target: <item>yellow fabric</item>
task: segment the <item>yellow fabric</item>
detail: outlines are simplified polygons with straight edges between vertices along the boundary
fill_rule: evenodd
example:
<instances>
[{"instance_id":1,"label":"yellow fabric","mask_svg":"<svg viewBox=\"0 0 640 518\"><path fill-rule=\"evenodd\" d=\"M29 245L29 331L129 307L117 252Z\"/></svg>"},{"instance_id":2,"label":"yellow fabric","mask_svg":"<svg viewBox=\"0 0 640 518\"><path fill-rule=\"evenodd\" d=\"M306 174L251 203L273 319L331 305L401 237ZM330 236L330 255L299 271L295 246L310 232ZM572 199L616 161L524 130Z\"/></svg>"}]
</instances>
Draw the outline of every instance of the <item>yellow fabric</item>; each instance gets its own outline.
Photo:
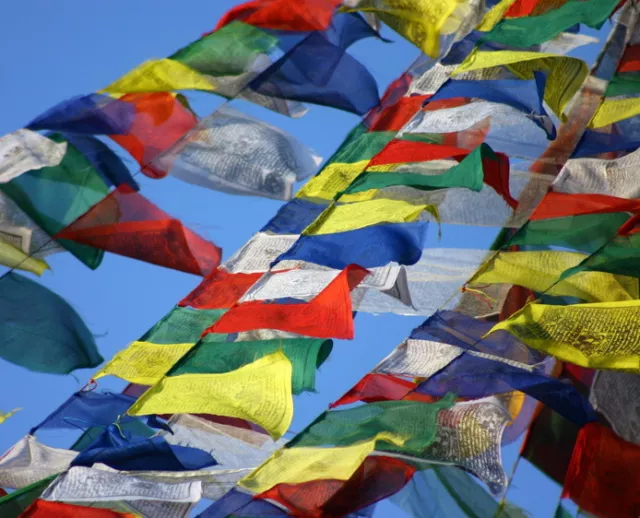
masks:
<instances>
[{"instance_id":1,"label":"yellow fabric","mask_svg":"<svg viewBox=\"0 0 640 518\"><path fill-rule=\"evenodd\" d=\"M215 86L211 80L192 69L176 61L168 59L146 61L117 80L102 90L100 93L119 94L153 92L166 92L182 90L194 90L215 91Z\"/></svg>"},{"instance_id":2,"label":"yellow fabric","mask_svg":"<svg viewBox=\"0 0 640 518\"><path fill-rule=\"evenodd\" d=\"M605 99L599 106L589 124L589 128L600 128L608 125L640 114L640 98L632 97L633 98L611 99Z\"/></svg>"},{"instance_id":3,"label":"yellow fabric","mask_svg":"<svg viewBox=\"0 0 640 518\"><path fill-rule=\"evenodd\" d=\"M346 447L332 447L328 448L310 447L302 447L284 448L277 451L266 461L249 475L238 482L240 486L254 493L261 493L281 483L298 484L314 480L331 479L348 480L360 466L368 455L374 451L376 439Z\"/></svg>"},{"instance_id":4,"label":"yellow fabric","mask_svg":"<svg viewBox=\"0 0 640 518\"><path fill-rule=\"evenodd\" d=\"M127 413L131 415L203 413L246 419L263 427L275 440L283 435L290 425L293 415L292 384L292 364L281 350L231 372L219 374L189 374L165 377L140 397Z\"/></svg>"},{"instance_id":5,"label":"yellow fabric","mask_svg":"<svg viewBox=\"0 0 640 518\"><path fill-rule=\"evenodd\" d=\"M477 31L487 32L492 30L504 17L504 16L509 9L517 0L502 0L488 11L476 29Z\"/></svg>"},{"instance_id":6,"label":"yellow fabric","mask_svg":"<svg viewBox=\"0 0 640 518\"><path fill-rule=\"evenodd\" d=\"M0 424L1 424L7 419L13 415L17 412L23 409L21 408L16 408L11 411L6 413L0 412Z\"/></svg>"},{"instance_id":7,"label":"yellow fabric","mask_svg":"<svg viewBox=\"0 0 640 518\"><path fill-rule=\"evenodd\" d=\"M39 276L46 270L50 268L45 261L31 257L20 249L10 244L5 242L0 239L0 265L1 265L33 273Z\"/></svg>"},{"instance_id":8,"label":"yellow fabric","mask_svg":"<svg viewBox=\"0 0 640 518\"><path fill-rule=\"evenodd\" d=\"M501 330L507 331L530 347L540 350L563 361L589 368L619 370L636 373L640 372L640 301L631 301L581 304L566 306L553 306L534 303L529 304L508 319L494 326L488 334Z\"/></svg>"},{"instance_id":9,"label":"yellow fabric","mask_svg":"<svg viewBox=\"0 0 640 518\"><path fill-rule=\"evenodd\" d=\"M329 207L312 223L302 233L306 235L315 235L336 233L353 230L384 223L399 223L416 221L426 209L438 219L436 206L430 205L416 205L400 200L377 199L360 203L341 205L333 205Z\"/></svg>"},{"instance_id":10,"label":"yellow fabric","mask_svg":"<svg viewBox=\"0 0 640 518\"><path fill-rule=\"evenodd\" d=\"M194 343L169 344L163 345L137 341L132 343L125 349L119 352L95 375L94 379L109 375L115 376L130 382L145 385L153 385L161 379L179 359L193 347Z\"/></svg>"},{"instance_id":11,"label":"yellow fabric","mask_svg":"<svg viewBox=\"0 0 640 518\"><path fill-rule=\"evenodd\" d=\"M452 74L454 76L465 72L502 66L506 66L515 74L523 79L534 79L533 71L548 71L547 81L545 89L544 99L557 116L566 122L566 118L563 113L571 99L578 90L588 75L588 66L580 59L552 54L526 51L481 51L475 48Z\"/></svg>"},{"instance_id":12,"label":"yellow fabric","mask_svg":"<svg viewBox=\"0 0 640 518\"><path fill-rule=\"evenodd\" d=\"M469 0L361 0L355 8L343 8L343 11L352 12L356 11L373 13L383 22L395 31L431 57L437 57L439 52L441 34L453 33L458 29L466 12L455 13L458 8L464 8Z\"/></svg>"},{"instance_id":13,"label":"yellow fabric","mask_svg":"<svg viewBox=\"0 0 640 518\"><path fill-rule=\"evenodd\" d=\"M551 295L576 297L587 302L607 302L638 299L638 279L603 272L587 271L577 273L568 278L556 283L561 274L566 270L575 266L588 256L582 253L555 251L524 251L522 252L500 252L480 268L468 284L473 287L478 287L484 284L515 284L537 292Z\"/></svg>"}]
</instances>

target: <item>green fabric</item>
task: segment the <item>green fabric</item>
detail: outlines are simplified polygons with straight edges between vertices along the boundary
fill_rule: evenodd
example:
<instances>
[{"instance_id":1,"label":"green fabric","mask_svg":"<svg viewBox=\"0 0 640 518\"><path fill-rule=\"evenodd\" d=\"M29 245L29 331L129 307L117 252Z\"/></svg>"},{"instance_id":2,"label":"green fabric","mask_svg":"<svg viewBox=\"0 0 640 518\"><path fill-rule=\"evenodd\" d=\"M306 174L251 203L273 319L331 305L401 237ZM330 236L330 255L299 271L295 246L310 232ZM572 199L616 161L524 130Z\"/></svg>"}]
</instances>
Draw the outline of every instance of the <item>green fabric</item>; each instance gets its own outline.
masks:
<instances>
[{"instance_id":1,"label":"green fabric","mask_svg":"<svg viewBox=\"0 0 640 518\"><path fill-rule=\"evenodd\" d=\"M278 45L278 38L252 26L239 21L233 21L220 29L194 42L173 54L168 58L179 62L203 74L220 77L225 76L235 76L247 72L257 55L268 53Z\"/></svg>"},{"instance_id":2,"label":"green fabric","mask_svg":"<svg viewBox=\"0 0 640 518\"><path fill-rule=\"evenodd\" d=\"M345 195L374 189L380 189L393 186L406 186L422 190L431 190L458 187L465 188L478 192L483 189L483 161L482 146L479 146L459 163L442 174L434 175L427 175L418 173L374 172L366 172L362 174L345 190Z\"/></svg>"},{"instance_id":3,"label":"green fabric","mask_svg":"<svg viewBox=\"0 0 640 518\"><path fill-rule=\"evenodd\" d=\"M138 340L158 344L195 343L199 341L203 331L221 318L221 317L228 309L205 310L176 306ZM224 341L226 338L226 334L215 334L217 341Z\"/></svg>"},{"instance_id":4,"label":"green fabric","mask_svg":"<svg viewBox=\"0 0 640 518\"><path fill-rule=\"evenodd\" d=\"M456 397L450 394L436 403L428 403L412 401L388 401L372 403L347 410L336 410L325 412L285 446L289 447L326 446L346 446L375 438L378 434L385 433L404 439L404 444L400 447L382 438L376 442L376 450L397 452L419 457L434 441L437 429L437 416L440 409L452 407Z\"/></svg>"},{"instance_id":5,"label":"green fabric","mask_svg":"<svg viewBox=\"0 0 640 518\"><path fill-rule=\"evenodd\" d=\"M8 196L40 227L52 237L107 196L109 188L98 172L82 154L68 142L67 151L59 165L26 172L7 183L0 184L0 189ZM104 251L65 240L58 240L59 244L69 251L85 264L93 269L98 267L104 255ZM60 134L53 134L48 137L58 143L66 141Z\"/></svg>"},{"instance_id":6,"label":"green fabric","mask_svg":"<svg viewBox=\"0 0 640 518\"><path fill-rule=\"evenodd\" d=\"M56 474L41 480L30 485L15 491L5 496L0 498L0 517L5 518L18 518L44 491L58 475Z\"/></svg>"},{"instance_id":7,"label":"green fabric","mask_svg":"<svg viewBox=\"0 0 640 518\"><path fill-rule=\"evenodd\" d=\"M516 18L504 19L490 31L484 34L481 41L487 41L498 43L517 48L528 48L549 41L571 27L580 23L598 29L607 19L619 3L619 0L571 0L560 7L538 16L531 16Z\"/></svg>"},{"instance_id":8,"label":"green fabric","mask_svg":"<svg viewBox=\"0 0 640 518\"><path fill-rule=\"evenodd\" d=\"M298 394L302 392L315 390L315 372L329 356L333 345L331 340L315 339L304 338L238 342L213 342L209 341L210 334L202 340L170 372L171 376L194 373L206 373L210 374L230 372L257 360L280 349L291 362L293 367L292 386L293 393Z\"/></svg>"},{"instance_id":9,"label":"green fabric","mask_svg":"<svg viewBox=\"0 0 640 518\"><path fill-rule=\"evenodd\" d=\"M602 214L585 215L530 221L523 226L510 241L506 242L503 246L518 245L536 245L555 246L589 253L597 250L608 242L617 233L619 229L629 218L628 213L606 213Z\"/></svg>"},{"instance_id":10,"label":"green fabric","mask_svg":"<svg viewBox=\"0 0 640 518\"><path fill-rule=\"evenodd\" d=\"M582 263L566 271L561 276L562 280L576 273L583 271L597 271L634 277L640 277L640 234L628 236L617 236L585 259Z\"/></svg>"},{"instance_id":11,"label":"green fabric","mask_svg":"<svg viewBox=\"0 0 640 518\"><path fill-rule=\"evenodd\" d=\"M396 132L390 131L382 132L367 132L359 134L357 132L353 135L350 134L348 138L333 156L328 163L353 163L365 160L370 160L377 154L396 136Z\"/></svg>"},{"instance_id":12,"label":"green fabric","mask_svg":"<svg viewBox=\"0 0 640 518\"><path fill-rule=\"evenodd\" d=\"M604 97L612 97L640 93L640 72L631 72L627 73L617 74L609 81Z\"/></svg>"}]
</instances>

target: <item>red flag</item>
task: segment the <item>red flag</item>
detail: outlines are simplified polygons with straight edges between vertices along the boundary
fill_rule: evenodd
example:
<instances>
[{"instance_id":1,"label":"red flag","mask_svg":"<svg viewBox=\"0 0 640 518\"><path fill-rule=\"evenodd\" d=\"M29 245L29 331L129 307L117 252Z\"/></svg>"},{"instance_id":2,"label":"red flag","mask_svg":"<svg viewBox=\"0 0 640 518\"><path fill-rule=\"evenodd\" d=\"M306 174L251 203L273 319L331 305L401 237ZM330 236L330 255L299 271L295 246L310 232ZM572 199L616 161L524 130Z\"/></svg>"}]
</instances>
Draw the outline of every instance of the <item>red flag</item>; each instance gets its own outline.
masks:
<instances>
[{"instance_id":1,"label":"red flag","mask_svg":"<svg viewBox=\"0 0 640 518\"><path fill-rule=\"evenodd\" d=\"M165 177L168 173L150 164L157 156L172 146L197 124L197 118L192 112L183 106L175 96L167 92L157 92L159 93L129 94L122 96L119 101L133 104L135 108L135 115L128 133L123 135L114 134L109 137L128 151L131 155L141 166L141 170L146 176L156 179Z\"/></svg>"},{"instance_id":2,"label":"red flag","mask_svg":"<svg viewBox=\"0 0 640 518\"><path fill-rule=\"evenodd\" d=\"M513 18L530 16L533 11L536 7L540 0L516 0L505 13L505 18Z\"/></svg>"},{"instance_id":3,"label":"red flag","mask_svg":"<svg viewBox=\"0 0 640 518\"><path fill-rule=\"evenodd\" d=\"M180 221L171 217L151 202L124 183L79 218L56 235L55 239L67 239L78 243L158 265L197 275L208 275L220 264L221 250L211 242L205 240L190 230L184 227Z\"/></svg>"},{"instance_id":4,"label":"red flag","mask_svg":"<svg viewBox=\"0 0 640 518\"><path fill-rule=\"evenodd\" d=\"M395 458L375 455L367 457L361 466L348 481L331 479L327 480L316 480L299 484L279 484L261 494L257 498L274 500L289 509L293 516L311 518L331 518L349 514L373 504L396 493L406 485L416 471L415 467Z\"/></svg>"},{"instance_id":5,"label":"red flag","mask_svg":"<svg viewBox=\"0 0 640 518\"><path fill-rule=\"evenodd\" d=\"M233 274L219 269L214 271L208 276L190 293L185 298L179 302L179 306L188 306L198 309L219 309L230 308L235 305L238 301L249 289L256 282L262 277L263 273L258 272L245 274L241 273Z\"/></svg>"},{"instance_id":6,"label":"red flag","mask_svg":"<svg viewBox=\"0 0 640 518\"><path fill-rule=\"evenodd\" d=\"M581 509L598 516L614 518L638 518L640 514L640 446L623 440L612 431L598 423L589 423L580 430L565 480L562 496L571 498Z\"/></svg>"},{"instance_id":7,"label":"red flag","mask_svg":"<svg viewBox=\"0 0 640 518\"><path fill-rule=\"evenodd\" d=\"M571 194L550 191L546 194L536 208L530 218L532 220L540 220L572 216L621 212L636 212L640 211L640 200L620 198L608 195L579 193Z\"/></svg>"},{"instance_id":8,"label":"red flag","mask_svg":"<svg viewBox=\"0 0 640 518\"><path fill-rule=\"evenodd\" d=\"M335 402L330 404L330 408L362 401L367 403L380 401L401 400L407 396L411 391L417 387L416 383L399 378L389 374L371 373L366 375L352 388L348 392Z\"/></svg>"},{"instance_id":9,"label":"red flag","mask_svg":"<svg viewBox=\"0 0 640 518\"><path fill-rule=\"evenodd\" d=\"M203 332L203 336L210 333L232 333L262 329L274 329L312 337L349 339L353 338L353 319L350 293L370 272L357 265L349 265L315 297L307 303L290 304L284 303L271 303L263 301L250 301L241 303L232 308L210 327Z\"/></svg>"},{"instance_id":10,"label":"red flag","mask_svg":"<svg viewBox=\"0 0 640 518\"><path fill-rule=\"evenodd\" d=\"M47 501L38 499L34 501L29 508L20 515L21 518L135 518L135 514L121 513L108 509L92 507L86 507L58 502Z\"/></svg>"},{"instance_id":11,"label":"red flag","mask_svg":"<svg viewBox=\"0 0 640 518\"><path fill-rule=\"evenodd\" d=\"M633 72L640 71L640 43L635 45L631 45L626 48L619 62L617 70L618 73Z\"/></svg>"}]
</instances>

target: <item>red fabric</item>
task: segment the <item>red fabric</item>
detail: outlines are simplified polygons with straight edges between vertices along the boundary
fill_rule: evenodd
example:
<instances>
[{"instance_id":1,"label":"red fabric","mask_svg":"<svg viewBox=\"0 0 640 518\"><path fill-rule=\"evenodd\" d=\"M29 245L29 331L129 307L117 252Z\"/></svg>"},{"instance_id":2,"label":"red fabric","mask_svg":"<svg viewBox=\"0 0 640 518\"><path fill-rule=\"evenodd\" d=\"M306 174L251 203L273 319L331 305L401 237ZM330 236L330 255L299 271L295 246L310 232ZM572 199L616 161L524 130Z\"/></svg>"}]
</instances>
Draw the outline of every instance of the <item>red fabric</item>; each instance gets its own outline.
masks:
<instances>
[{"instance_id":1,"label":"red fabric","mask_svg":"<svg viewBox=\"0 0 640 518\"><path fill-rule=\"evenodd\" d=\"M358 383L339 399L329 405L330 408L362 401L367 403L381 401L400 400L406 397L411 391L417 387L416 383L409 381L387 374L372 373L364 376Z\"/></svg>"},{"instance_id":2,"label":"red fabric","mask_svg":"<svg viewBox=\"0 0 640 518\"><path fill-rule=\"evenodd\" d=\"M633 216L622 225L618 231L618 234L622 236L630 236L635 234L640 233L640 213Z\"/></svg>"},{"instance_id":3,"label":"red fabric","mask_svg":"<svg viewBox=\"0 0 640 518\"><path fill-rule=\"evenodd\" d=\"M640 43L635 45L631 45L626 48L618 64L617 73L631 72L635 72L640 71Z\"/></svg>"},{"instance_id":4,"label":"red fabric","mask_svg":"<svg viewBox=\"0 0 640 518\"><path fill-rule=\"evenodd\" d=\"M235 20L239 20L249 25L268 29L303 32L308 31L324 31L329 27L335 10L343 2L340 0L254 0L236 6L223 15L219 21L214 31L219 29Z\"/></svg>"},{"instance_id":5,"label":"red fabric","mask_svg":"<svg viewBox=\"0 0 640 518\"><path fill-rule=\"evenodd\" d=\"M244 302L232 308L210 327L203 332L202 336L211 333L231 333L261 329L273 329L296 333L306 336L324 338L352 339L354 334L352 308L350 293L370 272L356 264L348 266L314 298L307 303L294 304L272 303L261 301L252 301Z\"/></svg>"},{"instance_id":6,"label":"red fabric","mask_svg":"<svg viewBox=\"0 0 640 518\"><path fill-rule=\"evenodd\" d=\"M361 466L348 481L334 480L316 480L300 484L279 484L261 494L257 498L273 500L285 506L293 516L309 518L338 518L364 508L396 493L406 485L416 471L415 467L395 458L375 455L367 457Z\"/></svg>"},{"instance_id":7,"label":"red fabric","mask_svg":"<svg viewBox=\"0 0 640 518\"><path fill-rule=\"evenodd\" d=\"M502 153L495 153L497 159L495 159L483 156L482 158L484 177L484 183L493 188L506 202L511 208L515 209L518 205L518 201L511 196L509 188L509 179L510 165L508 156Z\"/></svg>"},{"instance_id":8,"label":"red fabric","mask_svg":"<svg viewBox=\"0 0 640 518\"><path fill-rule=\"evenodd\" d=\"M607 428L597 423L589 423L580 430L565 480L562 497L569 497L582 509L597 516L612 518L638 518L640 514L640 446L626 441Z\"/></svg>"},{"instance_id":9,"label":"red fabric","mask_svg":"<svg viewBox=\"0 0 640 518\"><path fill-rule=\"evenodd\" d=\"M597 194L585 194L581 193L573 194L569 194L551 191L547 193L538 205L530 218L532 220L540 220L572 216L621 212L636 212L640 211L640 200L628 199L605 195Z\"/></svg>"},{"instance_id":10,"label":"red fabric","mask_svg":"<svg viewBox=\"0 0 640 518\"><path fill-rule=\"evenodd\" d=\"M246 274L240 273L235 274L229 273L223 270L216 270L207 277L190 293L182 300L177 304L180 306L189 306L198 309L219 309L230 308L235 305L238 301L248 290L264 274L259 272Z\"/></svg>"},{"instance_id":11,"label":"red fabric","mask_svg":"<svg viewBox=\"0 0 640 518\"><path fill-rule=\"evenodd\" d=\"M34 501L32 505L20 515L20 518L135 518L135 514L121 513L107 509L91 507L86 507L58 502L47 501L38 499Z\"/></svg>"},{"instance_id":12,"label":"red fabric","mask_svg":"<svg viewBox=\"0 0 640 518\"><path fill-rule=\"evenodd\" d=\"M585 368L571 363L563 363L562 373L563 377L567 377L573 381L575 386L576 385L584 390L589 391L593 381L596 371L592 369Z\"/></svg>"},{"instance_id":13,"label":"red fabric","mask_svg":"<svg viewBox=\"0 0 640 518\"><path fill-rule=\"evenodd\" d=\"M205 240L182 225L180 221L173 218L127 185L121 185L100 202L56 235L54 239L65 239L89 246L154 264L197 275L208 275L220 264L221 250L212 243Z\"/></svg>"},{"instance_id":14,"label":"red fabric","mask_svg":"<svg viewBox=\"0 0 640 518\"><path fill-rule=\"evenodd\" d=\"M364 120L364 124L369 127L369 131L399 131L421 108L424 101L430 97L429 95L413 96L405 96L413 79L409 74L405 73L390 84L382 98L379 107L373 108Z\"/></svg>"},{"instance_id":15,"label":"red fabric","mask_svg":"<svg viewBox=\"0 0 640 518\"><path fill-rule=\"evenodd\" d=\"M167 150L181 138L197 124L197 119L193 113L183 106L175 96L167 92L126 94L118 100L135 105L135 116L128 133L124 135L110 135L111 139L127 150L136 161L140 164L142 172L147 176L154 179L163 178L168 172L161 169L151 163L159 154Z\"/></svg>"},{"instance_id":16,"label":"red fabric","mask_svg":"<svg viewBox=\"0 0 640 518\"><path fill-rule=\"evenodd\" d=\"M510 18L523 17L531 15L536 6L541 0L516 0L506 12L504 18Z\"/></svg>"}]
</instances>

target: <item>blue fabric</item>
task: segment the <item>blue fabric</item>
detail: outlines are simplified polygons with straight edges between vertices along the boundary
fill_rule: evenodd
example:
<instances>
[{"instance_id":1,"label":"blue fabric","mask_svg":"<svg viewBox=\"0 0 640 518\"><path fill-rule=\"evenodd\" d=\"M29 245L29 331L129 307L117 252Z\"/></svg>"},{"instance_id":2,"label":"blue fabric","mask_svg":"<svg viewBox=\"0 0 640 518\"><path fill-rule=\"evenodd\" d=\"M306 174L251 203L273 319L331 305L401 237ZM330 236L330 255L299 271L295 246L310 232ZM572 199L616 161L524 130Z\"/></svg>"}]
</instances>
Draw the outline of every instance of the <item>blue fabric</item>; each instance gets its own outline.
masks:
<instances>
[{"instance_id":1,"label":"blue fabric","mask_svg":"<svg viewBox=\"0 0 640 518\"><path fill-rule=\"evenodd\" d=\"M506 79L500 80L460 80L450 79L426 102L463 97L476 98L508 105L522 112L546 132L549 139L555 139L556 131L551 120L543 107L543 100L546 82L546 74L535 71L533 80Z\"/></svg>"},{"instance_id":2,"label":"blue fabric","mask_svg":"<svg viewBox=\"0 0 640 518\"><path fill-rule=\"evenodd\" d=\"M139 186L131 175L129 170L124 164L117 154L103 142L93 136L68 133L63 133L62 136L83 154L88 161L92 164L106 183L115 187L125 184L129 185L133 190L139 191Z\"/></svg>"},{"instance_id":3,"label":"blue fabric","mask_svg":"<svg viewBox=\"0 0 640 518\"><path fill-rule=\"evenodd\" d=\"M54 374L67 374L79 368L95 368L104 361L99 353L93 335L76 311L61 297L44 286L14 272L10 271L0 278L0 358L35 372L42 372Z\"/></svg>"},{"instance_id":4,"label":"blue fabric","mask_svg":"<svg viewBox=\"0 0 640 518\"><path fill-rule=\"evenodd\" d=\"M497 42L483 41L486 34L478 31L472 31L462 40L454 44L449 52L440 62L444 65L448 65L459 64L463 62L471 52L476 47L484 51L488 50L492 51L507 50L513 48ZM529 51L539 51L539 44L526 49Z\"/></svg>"},{"instance_id":5,"label":"blue fabric","mask_svg":"<svg viewBox=\"0 0 640 518\"><path fill-rule=\"evenodd\" d=\"M252 90L268 96L327 106L362 115L379 104L379 95L376 81L367 68L345 51L348 46L363 38L378 35L366 23L362 17L341 14L335 16L331 27L325 32L310 32L304 39L287 43L284 35L280 36L280 46L286 49L285 55L255 78L249 85Z\"/></svg>"},{"instance_id":6,"label":"blue fabric","mask_svg":"<svg viewBox=\"0 0 640 518\"><path fill-rule=\"evenodd\" d=\"M326 209L328 205L322 204L317 204L303 199L295 198L282 206L277 213L261 230L261 232L268 232L276 234L299 234L308 226Z\"/></svg>"},{"instance_id":7,"label":"blue fabric","mask_svg":"<svg viewBox=\"0 0 640 518\"><path fill-rule=\"evenodd\" d=\"M252 496L239 491L234 488L223 496L197 516L197 518L218 518L235 517L253 517L257 518L261 517L286 516L290 516L285 511L264 500L253 500Z\"/></svg>"},{"instance_id":8,"label":"blue fabric","mask_svg":"<svg viewBox=\"0 0 640 518\"><path fill-rule=\"evenodd\" d=\"M443 369L418 386L417 392L441 398L450 392L456 393L458 397L475 399L516 390L521 391L541 402L567 419L581 426L596 419L595 412L586 398L572 384L550 377L540 368L530 371L496 360L466 354L462 354ZM488 322L480 322L473 318L459 314L457 319L448 321L450 332L432 316L426 323L435 322L433 333L428 325L421 325L422 331L411 338L432 339L445 343L458 346L470 351L481 351L497 357L517 360L515 343L512 342L512 336L505 332L498 332L487 338L493 338L491 344L481 338L494 325ZM529 349L523 344L519 343L521 350ZM522 356L526 357L530 354L523 351ZM499 340L505 340L507 344L500 344Z\"/></svg>"},{"instance_id":9,"label":"blue fabric","mask_svg":"<svg viewBox=\"0 0 640 518\"><path fill-rule=\"evenodd\" d=\"M76 96L61 102L48 110L29 123L26 128L33 130L51 130L83 134L100 135L127 134L135 116L135 107L132 103L123 102L103 94L91 94L82 96Z\"/></svg>"},{"instance_id":10,"label":"blue fabric","mask_svg":"<svg viewBox=\"0 0 640 518\"><path fill-rule=\"evenodd\" d=\"M216 460L207 452L194 448L174 445L170 445L164 438L157 436L149 438L133 438L124 436L114 424L108 426L101 436L78 455L72 462L71 466L85 466L90 467L96 463L101 463L118 470L132 471L136 470L181 471L196 470L216 465Z\"/></svg>"},{"instance_id":11,"label":"blue fabric","mask_svg":"<svg viewBox=\"0 0 640 518\"><path fill-rule=\"evenodd\" d=\"M583 135L570 158L579 158L592 157L602 153L626 151L632 151L640 147L640 136L601 133L593 130L586 130Z\"/></svg>"},{"instance_id":12,"label":"blue fabric","mask_svg":"<svg viewBox=\"0 0 640 518\"><path fill-rule=\"evenodd\" d=\"M290 249L276 259L275 263L285 260L301 260L337 269L343 269L350 264L357 264L363 267L368 268L383 266L391 262L396 262L403 265L415 264L420 259L424 245L428 225L427 221L408 223L384 224L366 227L356 230L331 234L315 235L310 236L302 235Z\"/></svg>"},{"instance_id":13,"label":"blue fabric","mask_svg":"<svg viewBox=\"0 0 640 518\"><path fill-rule=\"evenodd\" d=\"M74 394L64 403L37 426L31 430L29 434L33 434L40 429L68 429L87 428L93 426L107 426L115 422L119 416L123 416L123 420L130 420L134 419L124 414L138 398L130 396L108 392L81 392Z\"/></svg>"}]
</instances>

